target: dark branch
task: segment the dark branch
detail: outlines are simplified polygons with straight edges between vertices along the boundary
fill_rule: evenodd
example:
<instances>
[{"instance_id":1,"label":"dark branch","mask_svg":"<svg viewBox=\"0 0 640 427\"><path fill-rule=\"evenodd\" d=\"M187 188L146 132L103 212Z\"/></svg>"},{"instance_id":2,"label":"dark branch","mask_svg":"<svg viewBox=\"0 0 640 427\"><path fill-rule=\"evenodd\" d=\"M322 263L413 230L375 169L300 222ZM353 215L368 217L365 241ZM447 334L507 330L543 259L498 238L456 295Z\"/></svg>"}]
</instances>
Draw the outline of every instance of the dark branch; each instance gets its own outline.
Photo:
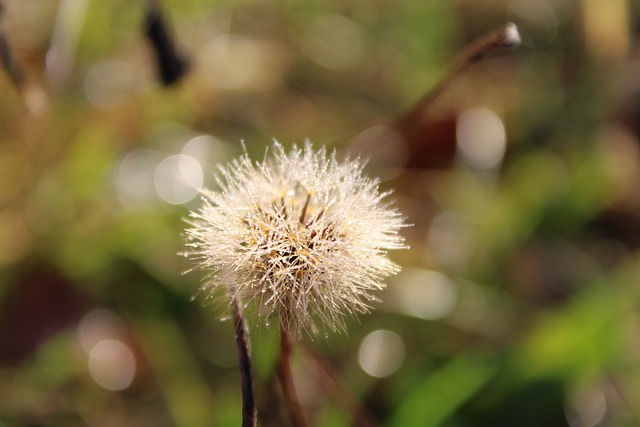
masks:
<instances>
[{"instance_id":1,"label":"dark branch","mask_svg":"<svg viewBox=\"0 0 640 427\"><path fill-rule=\"evenodd\" d=\"M512 23L508 23L501 29L487 34L470 43L463 50L456 58L440 82L425 95L408 111L396 120L396 127L401 129L407 124L421 123L426 112L446 89L451 85L451 83L473 64L482 59L486 54L495 49L500 48L509 48L517 46L522 42L516 25Z\"/></svg>"}]
</instances>

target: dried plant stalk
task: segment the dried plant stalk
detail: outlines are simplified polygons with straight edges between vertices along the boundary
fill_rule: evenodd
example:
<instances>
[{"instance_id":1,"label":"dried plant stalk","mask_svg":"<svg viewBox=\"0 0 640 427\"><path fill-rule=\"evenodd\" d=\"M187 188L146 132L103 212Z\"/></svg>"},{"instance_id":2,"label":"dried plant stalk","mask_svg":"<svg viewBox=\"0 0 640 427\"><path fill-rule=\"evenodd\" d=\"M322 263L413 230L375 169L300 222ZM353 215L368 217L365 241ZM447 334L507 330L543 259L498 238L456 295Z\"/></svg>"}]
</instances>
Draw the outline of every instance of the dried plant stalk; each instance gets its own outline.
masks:
<instances>
[{"instance_id":1,"label":"dried plant stalk","mask_svg":"<svg viewBox=\"0 0 640 427\"><path fill-rule=\"evenodd\" d=\"M425 113L451 84L457 78L467 69L489 52L497 48L508 48L518 46L521 42L521 36L515 24L511 23L507 23L503 28L489 33L475 40L465 47L461 52L454 60L451 66L440 81L409 110L396 120L396 126L402 128L404 123L420 123Z\"/></svg>"}]
</instances>

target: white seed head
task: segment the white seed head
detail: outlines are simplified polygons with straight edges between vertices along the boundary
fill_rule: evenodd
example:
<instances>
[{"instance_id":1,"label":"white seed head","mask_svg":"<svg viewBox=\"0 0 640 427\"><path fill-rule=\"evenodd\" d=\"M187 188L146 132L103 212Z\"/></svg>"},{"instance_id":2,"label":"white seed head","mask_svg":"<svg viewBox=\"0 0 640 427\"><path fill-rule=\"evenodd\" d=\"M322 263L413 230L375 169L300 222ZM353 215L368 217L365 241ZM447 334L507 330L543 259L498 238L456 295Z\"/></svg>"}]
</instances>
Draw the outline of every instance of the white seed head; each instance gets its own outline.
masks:
<instances>
[{"instance_id":1,"label":"white seed head","mask_svg":"<svg viewBox=\"0 0 640 427\"><path fill-rule=\"evenodd\" d=\"M259 315L266 320L277 314L285 330L299 334L304 330L316 332L318 322L333 330L344 330L344 317L368 311L370 302L376 300L372 292L384 288L383 278L399 272L399 266L387 258L387 250L405 248L404 241L398 232L405 225L404 218L385 199L389 193L379 193L378 181L363 176L363 162L358 158L337 162L335 152L328 154L325 148L315 151L308 142L303 149L295 147L288 153L277 142L262 162L252 162L246 154L220 169L217 179L220 190L215 192L203 190L203 206L191 214L187 231L188 256L197 261L197 266L211 272L201 290L210 295L221 287L226 288L231 296L256 307Z\"/></svg>"}]
</instances>

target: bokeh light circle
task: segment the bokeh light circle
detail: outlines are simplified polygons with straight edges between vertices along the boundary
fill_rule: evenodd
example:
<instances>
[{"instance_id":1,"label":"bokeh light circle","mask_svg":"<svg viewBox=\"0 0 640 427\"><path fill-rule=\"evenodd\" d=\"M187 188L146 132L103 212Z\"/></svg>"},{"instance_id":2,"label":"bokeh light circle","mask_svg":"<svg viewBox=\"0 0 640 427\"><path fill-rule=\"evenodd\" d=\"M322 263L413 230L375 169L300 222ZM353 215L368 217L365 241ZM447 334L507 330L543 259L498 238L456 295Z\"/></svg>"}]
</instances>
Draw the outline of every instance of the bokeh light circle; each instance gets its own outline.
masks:
<instances>
[{"instance_id":1,"label":"bokeh light circle","mask_svg":"<svg viewBox=\"0 0 640 427\"><path fill-rule=\"evenodd\" d=\"M367 335L363 340L360 346L358 359L361 367L368 375L379 378L386 377L394 373L401 365L404 359L405 350L403 341L399 335L393 332L386 330L376 330Z\"/></svg>"}]
</instances>

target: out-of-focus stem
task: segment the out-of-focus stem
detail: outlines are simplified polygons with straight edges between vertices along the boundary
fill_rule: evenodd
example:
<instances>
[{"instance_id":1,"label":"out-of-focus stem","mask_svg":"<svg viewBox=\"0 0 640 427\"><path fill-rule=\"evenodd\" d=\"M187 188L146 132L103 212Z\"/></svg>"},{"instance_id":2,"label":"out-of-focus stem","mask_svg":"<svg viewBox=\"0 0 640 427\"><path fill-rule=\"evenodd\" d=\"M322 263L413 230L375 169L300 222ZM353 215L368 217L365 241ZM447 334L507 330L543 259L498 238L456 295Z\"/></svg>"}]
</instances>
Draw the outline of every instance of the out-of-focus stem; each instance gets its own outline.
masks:
<instances>
[{"instance_id":1,"label":"out-of-focus stem","mask_svg":"<svg viewBox=\"0 0 640 427\"><path fill-rule=\"evenodd\" d=\"M27 107L32 114L36 116L41 114L45 110L47 103L47 97L41 86L37 83L28 81L25 71L13 53L2 27L0 27L0 65L9 76L12 82L22 97ZM0 19L4 11L4 6L0 2Z\"/></svg>"},{"instance_id":2,"label":"out-of-focus stem","mask_svg":"<svg viewBox=\"0 0 640 427\"><path fill-rule=\"evenodd\" d=\"M277 365L277 374L290 415L293 427L307 427L308 424L303 411L299 403L291 369L292 344L288 333L282 321L280 323L280 350Z\"/></svg>"},{"instance_id":3,"label":"out-of-focus stem","mask_svg":"<svg viewBox=\"0 0 640 427\"><path fill-rule=\"evenodd\" d=\"M55 87L60 87L67 83L72 71L73 65L75 58L77 45L80 37L82 27L84 24L89 4L89 0L60 0L58 10L52 34L50 47L47 56L45 75L46 79Z\"/></svg>"},{"instance_id":4,"label":"out-of-focus stem","mask_svg":"<svg viewBox=\"0 0 640 427\"><path fill-rule=\"evenodd\" d=\"M632 402L632 401L622 387L619 381L612 375L608 374L606 377L608 381L607 381L619 399L626 408L628 413L633 425L640 426L640 413L637 408Z\"/></svg>"},{"instance_id":5,"label":"out-of-focus stem","mask_svg":"<svg viewBox=\"0 0 640 427\"><path fill-rule=\"evenodd\" d=\"M511 23L507 23L504 27L496 31L491 32L479 38L467 45L455 59L450 67L441 80L427 93L409 110L395 121L398 127L402 127L402 123L415 123L420 122L425 113L451 84L451 83L473 64L479 60L486 54L496 48L507 48L516 46L521 43L521 37L515 24Z\"/></svg>"},{"instance_id":6,"label":"out-of-focus stem","mask_svg":"<svg viewBox=\"0 0 640 427\"><path fill-rule=\"evenodd\" d=\"M311 348L307 345L303 345L306 354L310 360L314 363L318 377L318 381L327 394L331 396L338 406L342 408L347 413L351 414L353 425L357 427L376 427L377 423L373 417L359 401L344 385L340 380L334 369Z\"/></svg>"},{"instance_id":7,"label":"out-of-focus stem","mask_svg":"<svg viewBox=\"0 0 640 427\"><path fill-rule=\"evenodd\" d=\"M257 424L257 408L256 404L253 372L253 368L250 355L250 345L247 326L242 311L241 306L238 300L234 298L232 301L232 307L235 329L235 337L238 355L240 375L241 375L242 401L242 427L255 427Z\"/></svg>"}]
</instances>

